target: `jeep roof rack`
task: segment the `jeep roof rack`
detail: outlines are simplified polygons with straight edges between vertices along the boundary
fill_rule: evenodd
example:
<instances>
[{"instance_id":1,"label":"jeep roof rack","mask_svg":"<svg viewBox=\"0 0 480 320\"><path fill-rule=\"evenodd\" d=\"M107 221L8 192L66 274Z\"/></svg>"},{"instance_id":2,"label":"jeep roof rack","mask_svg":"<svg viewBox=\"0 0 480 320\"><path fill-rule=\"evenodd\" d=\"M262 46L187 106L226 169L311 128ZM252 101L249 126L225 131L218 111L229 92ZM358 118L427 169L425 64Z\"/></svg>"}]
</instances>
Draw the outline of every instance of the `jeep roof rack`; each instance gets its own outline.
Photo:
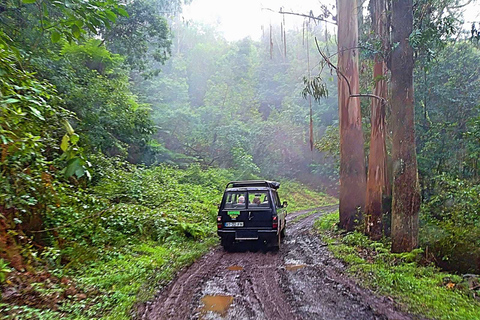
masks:
<instances>
[{"instance_id":1,"label":"jeep roof rack","mask_svg":"<svg viewBox=\"0 0 480 320\"><path fill-rule=\"evenodd\" d=\"M275 181L261 180L247 180L245 181L233 181L229 182L226 186L226 188L249 187L269 187L274 189L278 189L280 187L280 183Z\"/></svg>"}]
</instances>

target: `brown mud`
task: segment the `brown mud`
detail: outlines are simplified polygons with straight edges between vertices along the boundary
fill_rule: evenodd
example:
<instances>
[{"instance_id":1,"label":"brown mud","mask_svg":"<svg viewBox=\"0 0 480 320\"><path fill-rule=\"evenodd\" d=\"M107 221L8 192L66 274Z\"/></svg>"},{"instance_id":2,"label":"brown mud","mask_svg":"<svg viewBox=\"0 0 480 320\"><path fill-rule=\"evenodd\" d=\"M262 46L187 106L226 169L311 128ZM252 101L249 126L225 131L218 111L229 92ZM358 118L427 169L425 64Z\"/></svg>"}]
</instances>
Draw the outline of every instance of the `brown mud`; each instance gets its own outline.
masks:
<instances>
[{"instance_id":1,"label":"brown mud","mask_svg":"<svg viewBox=\"0 0 480 320\"><path fill-rule=\"evenodd\" d=\"M178 275L172 282L158 293L154 300L140 306L136 312L139 319L283 319L353 319L357 320L370 319L417 319L417 317L400 312L392 299L376 296L372 291L362 288L344 273L345 267L342 262L332 257L326 246L312 230L313 222L322 214L336 210L337 205L315 209L315 213L307 216L308 211L297 212L288 215L286 236L279 251L270 251L249 243L239 243L232 252L226 252L220 247L215 248ZM307 217L293 223L293 220L303 215Z\"/></svg>"}]
</instances>

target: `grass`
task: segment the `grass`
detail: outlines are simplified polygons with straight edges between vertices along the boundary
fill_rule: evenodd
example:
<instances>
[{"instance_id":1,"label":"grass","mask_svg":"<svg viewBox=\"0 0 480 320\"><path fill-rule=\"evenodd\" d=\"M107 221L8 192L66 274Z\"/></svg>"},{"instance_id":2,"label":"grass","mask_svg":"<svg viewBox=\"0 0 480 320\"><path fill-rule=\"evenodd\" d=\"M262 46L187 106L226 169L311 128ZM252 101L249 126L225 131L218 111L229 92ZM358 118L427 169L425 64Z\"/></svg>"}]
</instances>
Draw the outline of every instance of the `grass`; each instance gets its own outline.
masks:
<instances>
[{"instance_id":1,"label":"grass","mask_svg":"<svg viewBox=\"0 0 480 320\"><path fill-rule=\"evenodd\" d=\"M155 242L148 242L131 245L105 254L103 259L86 265L82 272L73 269L70 273L74 278L78 287L87 293L87 298L77 302L74 297L64 300L57 310L39 309L26 306L13 306L5 304L0 304L0 309L4 315L8 314L13 319L91 319L96 318L122 320L132 318L132 311L135 304L152 299L160 286L168 283L182 267L189 265L209 250L210 247L218 243L216 238L212 237L201 242L190 240L181 239L160 245ZM41 294L42 290L40 288L37 293Z\"/></svg>"},{"instance_id":2,"label":"grass","mask_svg":"<svg viewBox=\"0 0 480 320\"><path fill-rule=\"evenodd\" d=\"M291 223L295 223L306 218L311 215L316 213L318 211L310 211L312 212L308 212L300 215L294 218L291 222Z\"/></svg>"},{"instance_id":3,"label":"grass","mask_svg":"<svg viewBox=\"0 0 480 320\"><path fill-rule=\"evenodd\" d=\"M420 264L422 256L422 250L418 249L409 253L393 254L389 252L390 244L385 240L378 242L370 241L366 236L359 232L349 233L343 236L339 234L335 224L339 220L338 212L320 217L316 222L315 226L329 246L335 257L342 259L348 264L348 272L358 278L363 285L373 290L380 295L387 295L393 297L402 307L406 311L424 316L428 318L442 320L473 320L480 319L480 302L474 299L462 277L443 272L431 265L424 266Z\"/></svg>"},{"instance_id":4,"label":"grass","mask_svg":"<svg viewBox=\"0 0 480 320\"><path fill-rule=\"evenodd\" d=\"M279 195L282 202L287 200L288 204L288 211L291 212L309 209L327 205L331 205L339 203L337 199L322 192L312 190L306 186L300 183L291 181L282 181L279 190Z\"/></svg>"}]
</instances>

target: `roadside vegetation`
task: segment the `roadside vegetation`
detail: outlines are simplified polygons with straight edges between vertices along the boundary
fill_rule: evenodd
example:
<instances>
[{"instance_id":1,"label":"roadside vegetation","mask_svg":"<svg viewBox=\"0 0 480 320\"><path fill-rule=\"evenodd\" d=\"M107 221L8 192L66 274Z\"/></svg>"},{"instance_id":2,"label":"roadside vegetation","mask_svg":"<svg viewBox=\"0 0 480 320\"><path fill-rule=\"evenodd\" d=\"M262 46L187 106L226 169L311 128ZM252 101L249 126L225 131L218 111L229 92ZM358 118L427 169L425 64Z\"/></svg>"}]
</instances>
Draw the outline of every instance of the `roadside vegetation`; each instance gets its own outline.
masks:
<instances>
[{"instance_id":1,"label":"roadside vegetation","mask_svg":"<svg viewBox=\"0 0 480 320\"><path fill-rule=\"evenodd\" d=\"M21 254L23 258L29 261L25 266L27 272L15 271L5 265L1 271L3 292L0 315L18 319L55 319L59 318L76 319L102 318L109 319L130 319L134 310L134 305L151 299L160 287L168 283L181 268L188 265L218 243L215 220L225 185L235 177L235 171L215 168L207 169L194 165L182 169L168 165L149 167L131 164L118 158L111 159L98 155L89 159L97 164L92 177L96 184L87 188L57 183L54 188L55 195L48 205L52 208L44 218L43 229L33 234L45 234L41 242L32 238L27 240ZM315 192L296 182L286 181L283 200L290 202L289 210L320 206L335 200L320 192Z\"/></svg>"},{"instance_id":2,"label":"roadside vegetation","mask_svg":"<svg viewBox=\"0 0 480 320\"><path fill-rule=\"evenodd\" d=\"M391 242L385 238L380 241L373 241L361 232L357 231L346 233L337 227L338 217L338 212L323 216L315 222L315 228L326 243L334 256L346 262L347 266L347 272L353 275L363 285L371 289L377 294L392 298L402 310L424 316L430 319L446 319L471 320L480 319L480 289L478 276L470 274L461 275L443 272L431 261L425 259L425 250L420 248L407 253L390 253Z\"/></svg>"}]
</instances>

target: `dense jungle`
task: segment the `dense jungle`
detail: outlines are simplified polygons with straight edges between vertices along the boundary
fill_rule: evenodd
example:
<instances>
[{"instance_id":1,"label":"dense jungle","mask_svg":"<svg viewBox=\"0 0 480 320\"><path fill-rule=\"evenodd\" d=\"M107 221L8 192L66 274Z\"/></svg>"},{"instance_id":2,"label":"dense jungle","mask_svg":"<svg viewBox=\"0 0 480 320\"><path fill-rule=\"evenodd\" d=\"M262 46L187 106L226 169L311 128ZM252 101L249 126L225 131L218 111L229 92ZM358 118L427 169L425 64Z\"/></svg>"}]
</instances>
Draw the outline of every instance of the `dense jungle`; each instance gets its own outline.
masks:
<instances>
[{"instance_id":1,"label":"dense jungle","mask_svg":"<svg viewBox=\"0 0 480 320\"><path fill-rule=\"evenodd\" d=\"M480 21L465 20L464 10L480 11L479 1L441 0L388 0L317 2L308 13L265 8L275 18L261 27L261 36L228 41L217 26L185 18L182 11L197 0L59 0L1 0L0 13L0 315L7 319L166 319L168 300L177 280L200 269L240 265L254 275L260 268L274 268L283 284L270 291L283 295L281 301L264 303L281 306L279 315L265 307L260 297L254 306L241 302L230 311L203 310L199 296L208 291L208 273L202 274L201 289L192 287L180 318L213 319L480 319ZM248 249L230 254L220 250L216 227L217 211L227 182L239 180L278 180L280 198L288 202L289 219L284 246L277 252L259 252ZM306 307L329 302L301 300L299 282L309 291L331 290L324 295L348 305L336 314L330 309ZM350 44L346 44L342 29L346 23L356 26ZM409 70L412 91L397 79ZM319 276L323 271L336 281L334 285ZM240 291L231 301L240 301L249 292ZM410 28L402 39L400 23ZM412 20L397 18L402 9ZM411 69L401 61L408 53ZM398 97L401 92L413 93L408 99ZM292 261L306 260L292 269ZM403 173L411 173L409 180L402 180ZM312 251L297 252L302 245Z\"/></svg>"}]
</instances>

